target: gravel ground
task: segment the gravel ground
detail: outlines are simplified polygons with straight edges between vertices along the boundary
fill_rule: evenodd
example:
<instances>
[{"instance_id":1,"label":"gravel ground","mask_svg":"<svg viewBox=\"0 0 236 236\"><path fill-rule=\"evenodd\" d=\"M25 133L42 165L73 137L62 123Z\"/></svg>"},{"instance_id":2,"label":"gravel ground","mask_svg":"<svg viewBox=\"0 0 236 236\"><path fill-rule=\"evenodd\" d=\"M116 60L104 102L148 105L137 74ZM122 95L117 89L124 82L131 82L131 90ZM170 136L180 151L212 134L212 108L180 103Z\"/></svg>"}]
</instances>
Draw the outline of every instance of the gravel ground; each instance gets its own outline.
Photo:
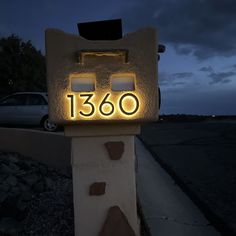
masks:
<instances>
[{"instance_id":1,"label":"gravel ground","mask_svg":"<svg viewBox=\"0 0 236 236\"><path fill-rule=\"evenodd\" d=\"M35 161L30 160L15 153L8 153L0 152L0 235L35 235L33 236L42 235L47 236L74 235L73 214L73 200L71 176L66 176L55 170Z\"/></svg>"},{"instance_id":2,"label":"gravel ground","mask_svg":"<svg viewBox=\"0 0 236 236\"><path fill-rule=\"evenodd\" d=\"M65 236L74 236L73 196L72 177L63 175L55 169L47 167L47 166L38 162L22 156L16 153L10 153L0 152L0 236ZM141 207L142 206L138 205L138 212L141 219L141 226L142 236L149 236L149 230L143 219Z\"/></svg>"}]
</instances>

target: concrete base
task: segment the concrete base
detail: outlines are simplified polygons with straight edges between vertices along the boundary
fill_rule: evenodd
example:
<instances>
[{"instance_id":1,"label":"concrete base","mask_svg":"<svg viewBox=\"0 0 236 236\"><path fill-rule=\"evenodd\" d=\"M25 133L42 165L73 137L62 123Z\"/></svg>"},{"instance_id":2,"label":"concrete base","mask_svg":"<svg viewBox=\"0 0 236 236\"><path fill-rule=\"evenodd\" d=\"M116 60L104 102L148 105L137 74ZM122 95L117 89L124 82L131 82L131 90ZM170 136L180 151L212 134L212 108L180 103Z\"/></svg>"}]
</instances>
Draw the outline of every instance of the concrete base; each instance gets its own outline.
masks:
<instances>
[{"instance_id":1,"label":"concrete base","mask_svg":"<svg viewBox=\"0 0 236 236\"><path fill-rule=\"evenodd\" d=\"M127 219L129 224L137 236L140 236L137 213L136 200L135 164L134 139L134 135L104 136L87 137L83 132L83 137L79 137L80 133L78 132L76 137L72 137L72 148L71 153L72 157L73 179L74 204L75 226L75 236L98 236L106 220L109 209L114 206L118 206L124 214ZM108 142L123 142L124 146L124 152L119 160L111 160L107 149L105 145ZM106 185L104 194L90 196L90 187L95 183L105 183ZM69 135L68 129L66 129L66 134ZM97 129L94 133L99 133ZM75 135L73 130L73 136Z\"/></svg>"}]
</instances>

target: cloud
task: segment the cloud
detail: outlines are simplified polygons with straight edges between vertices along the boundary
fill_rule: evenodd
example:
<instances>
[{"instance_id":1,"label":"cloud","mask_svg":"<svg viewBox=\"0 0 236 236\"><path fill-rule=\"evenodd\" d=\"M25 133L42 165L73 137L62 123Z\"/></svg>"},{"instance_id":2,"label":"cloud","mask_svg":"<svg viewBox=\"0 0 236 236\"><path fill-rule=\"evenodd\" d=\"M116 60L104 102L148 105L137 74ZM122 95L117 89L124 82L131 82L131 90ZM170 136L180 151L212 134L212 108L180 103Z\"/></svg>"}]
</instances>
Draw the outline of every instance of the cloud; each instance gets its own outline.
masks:
<instances>
[{"instance_id":1,"label":"cloud","mask_svg":"<svg viewBox=\"0 0 236 236\"><path fill-rule=\"evenodd\" d=\"M176 93L167 91L162 91L162 97L161 114L176 114L178 113L189 114L220 115L236 115L236 109L235 105L236 95L234 89L232 89L225 91L225 89L219 90L205 90L199 89L201 90L189 91L183 90L180 94L180 92Z\"/></svg>"},{"instance_id":2,"label":"cloud","mask_svg":"<svg viewBox=\"0 0 236 236\"><path fill-rule=\"evenodd\" d=\"M205 66L207 67L203 67L199 69L200 71L205 72L213 72L213 68L210 66Z\"/></svg>"},{"instance_id":3,"label":"cloud","mask_svg":"<svg viewBox=\"0 0 236 236\"><path fill-rule=\"evenodd\" d=\"M129 29L133 30L145 26L153 26L159 28L159 35L161 42L174 45L176 49L177 53L186 55L191 54L201 60L216 56L222 56L229 57L235 55L236 51L236 46L235 42L236 36L236 1L234 0L181 0L146 0L148 1L137 0L130 6L122 10L121 14L125 24Z\"/></svg>"},{"instance_id":4,"label":"cloud","mask_svg":"<svg viewBox=\"0 0 236 236\"><path fill-rule=\"evenodd\" d=\"M159 81L159 85L162 86L166 86L170 84L171 83L169 75L166 74L168 73L159 72L159 77L158 75Z\"/></svg>"},{"instance_id":5,"label":"cloud","mask_svg":"<svg viewBox=\"0 0 236 236\"><path fill-rule=\"evenodd\" d=\"M212 80L209 84L223 83L227 83L231 82L231 79L228 78L231 77L235 75L236 75L236 72L230 71L228 72L221 72L217 73L213 72L208 75L208 78L209 76Z\"/></svg>"},{"instance_id":6,"label":"cloud","mask_svg":"<svg viewBox=\"0 0 236 236\"><path fill-rule=\"evenodd\" d=\"M171 75L178 79L188 78L193 76L193 73L191 72L183 72L179 73L175 73Z\"/></svg>"},{"instance_id":7,"label":"cloud","mask_svg":"<svg viewBox=\"0 0 236 236\"><path fill-rule=\"evenodd\" d=\"M189 82L188 79L193 77L195 75L191 72L177 72L179 73L174 73L170 74L166 73L159 73L159 84L162 86L172 87L179 86L183 87L185 85Z\"/></svg>"},{"instance_id":8,"label":"cloud","mask_svg":"<svg viewBox=\"0 0 236 236\"><path fill-rule=\"evenodd\" d=\"M208 77L212 80L209 83L210 85L220 83L230 83L232 81L230 77L236 75L236 72L232 71L220 72L215 72L213 68L210 66L207 66L200 68L199 71L206 72ZM231 69L235 67L236 70L236 65L233 65L229 67L231 68Z\"/></svg>"},{"instance_id":9,"label":"cloud","mask_svg":"<svg viewBox=\"0 0 236 236\"><path fill-rule=\"evenodd\" d=\"M192 54L193 50L193 46L191 45L185 45L175 44L174 47L177 53L181 55L187 55Z\"/></svg>"}]
</instances>

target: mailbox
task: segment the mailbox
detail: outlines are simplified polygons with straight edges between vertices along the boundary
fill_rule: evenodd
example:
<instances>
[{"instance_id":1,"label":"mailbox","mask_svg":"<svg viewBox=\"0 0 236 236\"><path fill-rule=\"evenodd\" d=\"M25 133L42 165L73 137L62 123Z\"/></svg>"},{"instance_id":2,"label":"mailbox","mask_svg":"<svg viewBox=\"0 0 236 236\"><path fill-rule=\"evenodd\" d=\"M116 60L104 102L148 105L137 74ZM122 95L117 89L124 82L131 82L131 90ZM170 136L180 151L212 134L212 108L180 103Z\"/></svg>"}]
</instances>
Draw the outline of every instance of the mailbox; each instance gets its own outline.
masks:
<instances>
[{"instance_id":1,"label":"mailbox","mask_svg":"<svg viewBox=\"0 0 236 236\"><path fill-rule=\"evenodd\" d=\"M128 34L117 40L106 40L98 41L88 40L80 36L70 34L54 29L50 29L46 30L46 49L48 86L49 116L51 121L60 124L104 123L145 122L157 120L158 114L157 49L156 31L152 28L146 28L135 32Z\"/></svg>"}]
</instances>

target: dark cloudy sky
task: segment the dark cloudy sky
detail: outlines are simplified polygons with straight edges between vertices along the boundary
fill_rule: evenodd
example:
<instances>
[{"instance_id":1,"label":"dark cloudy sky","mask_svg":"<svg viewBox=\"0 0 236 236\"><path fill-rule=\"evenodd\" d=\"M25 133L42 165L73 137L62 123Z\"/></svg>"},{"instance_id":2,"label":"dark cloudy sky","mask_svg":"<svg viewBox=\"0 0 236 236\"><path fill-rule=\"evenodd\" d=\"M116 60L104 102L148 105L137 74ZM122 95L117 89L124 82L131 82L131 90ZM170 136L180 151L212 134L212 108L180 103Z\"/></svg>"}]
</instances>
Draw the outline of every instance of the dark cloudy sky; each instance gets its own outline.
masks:
<instances>
[{"instance_id":1,"label":"dark cloudy sky","mask_svg":"<svg viewBox=\"0 0 236 236\"><path fill-rule=\"evenodd\" d=\"M26 40L30 40L39 49L44 51L44 29L49 28L57 28L68 32L77 34L76 23L81 22L101 20L115 18L122 18L124 33L130 32L146 26L151 26L157 28L159 41L167 46L167 52L161 56L159 66L159 82L162 92L162 104L161 113L217 114L222 115L236 115L236 0L230 0L118 0L98 0L91 1L69 0L65 1L61 0L0 0L0 37L14 33Z\"/></svg>"}]
</instances>

